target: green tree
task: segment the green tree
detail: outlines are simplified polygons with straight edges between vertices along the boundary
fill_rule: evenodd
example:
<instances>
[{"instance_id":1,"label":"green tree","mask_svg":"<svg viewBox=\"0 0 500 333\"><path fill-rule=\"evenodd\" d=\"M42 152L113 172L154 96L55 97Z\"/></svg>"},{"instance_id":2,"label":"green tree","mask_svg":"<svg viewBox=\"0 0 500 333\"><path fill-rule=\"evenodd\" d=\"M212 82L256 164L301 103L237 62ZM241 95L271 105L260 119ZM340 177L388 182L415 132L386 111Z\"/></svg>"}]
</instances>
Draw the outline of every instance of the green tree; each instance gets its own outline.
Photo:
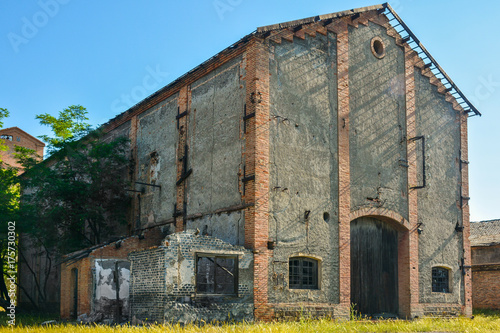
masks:
<instances>
[{"instance_id":1,"label":"green tree","mask_svg":"<svg viewBox=\"0 0 500 333\"><path fill-rule=\"evenodd\" d=\"M90 125L85 122L88 118L86 109L79 105L73 105L60 112L57 118L48 114L36 115L42 125L49 126L54 136L40 136L48 145L50 157L38 164L36 158L27 150L19 149L16 156L25 169L25 173L19 178L22 190L19 217L20 230L29 235L32 243L44 252L48 264L44 272L45 276L39 276L24 257L24 261L34 277L34 283L42 303L47 299L47 283L53 263L62 255L77 250L102 243L114 233L119 225L126 223L126 214L130 199L126 189L129 185L127 179L128 155L128 139L123 137L113 140L106 139L103 131L91 129ZM19 253L23 260L23 251Z\"/></svg>"},{"instance_id":2,"label":"green tree","mask_svg":"<svg viewBox=\"0 0 500 333\"><path fill-rule=\"evenodd\" d=\"M122 137L110 142L102 140L102 133L93 131L80 141L66 141L58 151L45 163L36 164L27 171L26 177L22 177L21 183L24 190L22 204L22 217L28 232L41 242L47 248L53 248L62 254L100 243L112 234L117 225L126 221L126 213L129 202L129 196L126 191L128 184L126 177L128 139Z\"/></svg>"},{"instance_id":3,"label":"green tree","mask_svg":"<svg viewBox=\"0 0 500 333\"><path fill-rule=\"evenodd\" d=\"M10 166L3 162L0 155L0 277L0 306L7 307L10 302L10 298L8 294L7 287L4 280L9 277L7 273L9 270L6 258L7 254L8 245L7 230L8 230L7 225L9 221L14 221L19 209L19 194L20 196L19 185L17 179L18 170L14 167ZM0 129L3 128L3 120L9 116L9 111L4 108L0 108ZM0 150L5 151L8 149L3 139L0 139Z\"/></svg>"},{"instance_id":4,"label":"green tree","mask_svg":"<svg viewBox=\"0 0 500 333\"><path fill-rule=\"evenodd\" d=\"M47 113L38 115L35 118L40 120L40 124L49 126L54 134L53 138L47 135L38 136L48 144L47 149L48 153L52 153L62 148L65 142L78 140L90 130L91 126L86 121L88 120L86 108L80 105L72 105L59 112L59 116L57 118Z\"/></svg>"}]
</instances>

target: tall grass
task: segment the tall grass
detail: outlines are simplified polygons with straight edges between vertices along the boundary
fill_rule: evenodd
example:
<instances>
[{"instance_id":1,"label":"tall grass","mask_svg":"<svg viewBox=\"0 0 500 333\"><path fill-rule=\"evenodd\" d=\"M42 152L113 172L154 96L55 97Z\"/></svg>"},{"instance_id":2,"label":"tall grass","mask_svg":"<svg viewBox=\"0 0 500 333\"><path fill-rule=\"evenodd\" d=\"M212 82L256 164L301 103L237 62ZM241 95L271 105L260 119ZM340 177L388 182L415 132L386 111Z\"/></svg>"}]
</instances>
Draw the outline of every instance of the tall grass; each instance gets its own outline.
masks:
<instances>
[{"instance_id":1,"label":"tall grass","mask_svg":"<svg viewBox=\"0 0 500 333\"><path fill-rule=\"evenodd\" d=\"M164 333L177 332L181 333L200 332L212 333L221 332L281 332L285 333L304 332L430 332L434 331L445 332L500 332L500 312L483 312L476 314L474 319L464 317L443 319L433 318L424 318L412 321L396 320L388 320L372 321L368 320L346 321L341 321L325 319L315 320L305 319L294 322L248 323L213 325L189 325L185 326L177 325L154 325L141 327L135 326L114 326L62 324L53 326L41 327L37 325L22 323L14 328L5 327L0 328L0 332L48 332L52 333L61 332L97 332L102 333L121 332L126 333L153 332Z\"/></svg>"}]
</instances>

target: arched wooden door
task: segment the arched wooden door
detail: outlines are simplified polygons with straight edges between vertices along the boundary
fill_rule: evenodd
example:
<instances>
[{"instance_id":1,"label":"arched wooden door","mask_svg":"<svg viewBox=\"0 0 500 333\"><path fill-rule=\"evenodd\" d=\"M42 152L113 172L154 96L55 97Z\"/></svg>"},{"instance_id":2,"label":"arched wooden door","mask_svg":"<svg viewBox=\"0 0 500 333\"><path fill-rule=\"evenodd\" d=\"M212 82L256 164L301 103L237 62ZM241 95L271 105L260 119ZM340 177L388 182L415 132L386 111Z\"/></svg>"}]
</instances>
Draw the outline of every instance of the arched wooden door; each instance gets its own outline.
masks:
<instances>
[{"instance_id":1,"label":"arched wooden door","mask_svg":"<svg viewBox=\"0 0 500 333\"><path fill-rule=\"evenodd\" d=\"M390 317L398 314L398 231L388 223L371 217L361 217L351 222L351 302L362 315Z\"/></svg>"}]
</instances>

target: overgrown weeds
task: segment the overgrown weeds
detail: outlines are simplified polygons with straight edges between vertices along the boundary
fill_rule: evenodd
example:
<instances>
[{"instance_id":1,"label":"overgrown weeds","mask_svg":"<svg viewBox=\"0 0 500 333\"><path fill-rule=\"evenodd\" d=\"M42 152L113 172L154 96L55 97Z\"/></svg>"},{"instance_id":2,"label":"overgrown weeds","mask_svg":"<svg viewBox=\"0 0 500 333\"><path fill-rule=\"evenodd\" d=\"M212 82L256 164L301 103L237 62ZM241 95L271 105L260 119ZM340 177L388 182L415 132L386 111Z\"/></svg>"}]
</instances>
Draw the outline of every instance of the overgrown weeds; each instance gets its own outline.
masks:
<instances>
[{"instance_id":1,"label":"overgrown weeds","mask_svg":"<svg viewBox=\"0 0 500 333\"><path fill-rule=\"evenodd\" d=\"M89 332L110 333L121 332L126 333L131 332L135 333L144 332L171 332L180 333L203 332L207 333L226 332L281 332L285 333L304 332L436 332L500 332L500 312L491 310L475 311L474 319L464 317L452 318L423 318L411 321L399 320L370 320L359 318L349 321L342 321L327 319L304 319L293 322L247 323L212 325L162 325L158 324L140 327L127 325L121 326L116 326L61 324L40 327L40 320L49 318L43 317L29 319L23 317L19 318L18 325L14 328L6 327L0 328L0 332L45 332L49 333L64 332Z\"/></svg>"}]
</instances>

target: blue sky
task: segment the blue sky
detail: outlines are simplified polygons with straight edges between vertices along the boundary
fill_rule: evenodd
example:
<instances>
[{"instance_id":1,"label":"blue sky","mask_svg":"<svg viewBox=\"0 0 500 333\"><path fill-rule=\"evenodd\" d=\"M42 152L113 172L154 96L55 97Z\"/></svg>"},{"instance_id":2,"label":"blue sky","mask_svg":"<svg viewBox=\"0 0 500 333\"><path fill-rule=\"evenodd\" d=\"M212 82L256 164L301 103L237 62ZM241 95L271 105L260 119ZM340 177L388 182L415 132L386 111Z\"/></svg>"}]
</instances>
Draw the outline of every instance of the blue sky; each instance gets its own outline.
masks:
<instances>
[{"instance_id":1,"label":"blue sky","mask_svg":"<svg viewBox=\"0 0 500 333\"><path fill-rule=\"evenodd\" d=\"M35 118L36 114L47 113L56 114L69 105L79 104L86 107L90 114L90 122L95 126L103 123L188 71L260 26L381 3L377 1L300 1L222 0L177 1L155 0L109 0L105 1L85 0L1 0L0 5L0 107L8 108L12 116L5 121L4 127L17 126L35 136L49 133L48 128L41 126ZM397 0L390 3L423 44L468 98L472 100L483 116L470 118L469 127L470 192L471 220L483 220L500 218L499 202L500 174L497 170L500 165L500 132L496 129L500 123L500 113L496 111L500 102L500 68L498 64L500 45L497 41L500 31L497 14L500 9L500 2L492 1L474 2L458 0L451 1Z\"/></svg>"}]
</instances>

